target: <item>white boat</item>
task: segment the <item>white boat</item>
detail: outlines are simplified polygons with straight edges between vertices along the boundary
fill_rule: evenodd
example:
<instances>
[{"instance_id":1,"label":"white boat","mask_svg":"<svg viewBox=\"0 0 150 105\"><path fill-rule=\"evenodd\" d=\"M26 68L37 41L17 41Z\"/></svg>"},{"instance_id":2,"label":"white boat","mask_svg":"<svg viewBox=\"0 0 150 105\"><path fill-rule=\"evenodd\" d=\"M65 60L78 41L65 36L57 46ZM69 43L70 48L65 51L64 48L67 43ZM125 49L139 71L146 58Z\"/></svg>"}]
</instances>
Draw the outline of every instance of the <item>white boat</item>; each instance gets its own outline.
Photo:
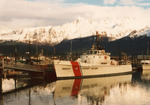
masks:
<instances>
[{"instance_id":1,"label":"white boat","mask_svg":"<svg viewBox=\"0 0 150 105\"><path fill-rule=\"evenodd\" d=\"M100 43L99 40L100 34L99 36L98 31L95 39L96 37L96 44L93 44L92 49L88 51L82 55L75 61L56 60L54 60L54 66L56 73L57 78L75 78L92 77L99 76L119 74L128 73L132 71L132 69L131 64L124 64L120 65L117 61L111 59L110 55L111 55L110 53L106 53L102 46L98 43Z\"/></svg>"},{"instance_id":2,"label":"white boat","mask_svg":"<svg viewBox=\"0 0 150 105\"><path fill-rule=\"evenodd\" d=\"M145 70L150 70L150 60L141 60L142 69Z\"/></svg>"},{"instance_id":3,"label":"white boat","mask_svg":"<svg viewBox=\"0 0 150 105\"><path fill-rule=\"evenodd\" d=\"M99 76L119 74L127 73L132 72L132 69L131 64L118 65L120 64L117 61L113 60L111 60L110 55L110 53L106 53L104 49L99 49L101 50L96 49L95 50L93 46L93 48L82 55L75 61L56 60L54 60L54 66L56 73L56 75L58 79L71 78L75 78L92 77Z\"/></svg>"}]
</instances>

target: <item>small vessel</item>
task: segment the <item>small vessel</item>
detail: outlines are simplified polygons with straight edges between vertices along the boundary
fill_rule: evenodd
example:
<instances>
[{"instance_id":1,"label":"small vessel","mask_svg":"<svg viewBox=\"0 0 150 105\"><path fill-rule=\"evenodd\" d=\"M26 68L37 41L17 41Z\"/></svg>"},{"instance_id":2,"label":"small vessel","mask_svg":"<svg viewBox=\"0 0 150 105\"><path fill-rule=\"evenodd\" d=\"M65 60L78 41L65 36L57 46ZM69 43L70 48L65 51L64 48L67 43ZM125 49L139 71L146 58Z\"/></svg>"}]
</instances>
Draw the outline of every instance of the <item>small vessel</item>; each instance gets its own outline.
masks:
<instances>
[{"instance_id":1,"label":"small vessel","mask_svg":"<svg viewBox=\"0 0 150 105\"><path fill-rule=\"evenodd\" d=\"M147 55L142 55L141 66L142 66L142 70L150 70L150 61L149 48L149 41L147 41Z\"/></svg>"},{"instance_id":2,"label":"small vessel","mask_svg":"<svg viewBox=\"0 0 150 105\"><path fill-rule=\"evenodd\" d=\"M93 47L85 53L82 54L76 61L58 60L54 60L54 68L56 72L56 75L58 79L76 78L79 78L94 77L99 76L111 75L122 74L132 72L132 69L131 64L119 64L116 60L112 60L110 56L112 54L105 52L105 51L98 42L95 44L93 44ZM95 37L98 38L100 37ZM96 40L98 40L97 38Z\"/></svg>"},{"instance_id":3,"label":"small vessel","mask_svg":"<svg viewBox=\"0 0 150 105\"><path fill-rule=\"evenodd\" d=\"M144 70L148 70L149 69L150 71L150 60L141 60L142 69Z\"/></svg>"}]
</instances>

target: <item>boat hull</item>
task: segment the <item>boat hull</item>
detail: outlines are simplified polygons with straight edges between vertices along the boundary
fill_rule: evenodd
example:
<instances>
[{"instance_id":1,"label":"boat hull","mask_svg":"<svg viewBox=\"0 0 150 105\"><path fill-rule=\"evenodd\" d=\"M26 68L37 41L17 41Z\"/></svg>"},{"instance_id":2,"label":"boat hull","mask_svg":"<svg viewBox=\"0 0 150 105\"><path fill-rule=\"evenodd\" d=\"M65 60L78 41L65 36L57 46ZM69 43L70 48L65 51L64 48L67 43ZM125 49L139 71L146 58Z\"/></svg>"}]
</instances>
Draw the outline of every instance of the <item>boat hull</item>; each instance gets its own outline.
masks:
<instances>
[{"instance_id":1,"label":"boat hull","mask_svg":"<svg viewBox=\"0 0 150 105\"><path fill-rule=\"evenodd\" d=\"M107 66L109 65L101 66L97 65L82 63L70 61L65 61L55 60L54 63L54 65L56 73L58 79L73 78L82 78L91 77L111 75L122 74L126 73L130 73L132 72L132 68L131 65L113 65Z\"/></svg>"},{"instance_id":2,"label":"boat hull","mask_svg":"<svg viewBox=\"0 0 150 105\"><path fill-rule=\"evenodd\" d=\"M143 70L150 70L150 64L143 64L142 67Z\"/></svg>"}]
</instances>

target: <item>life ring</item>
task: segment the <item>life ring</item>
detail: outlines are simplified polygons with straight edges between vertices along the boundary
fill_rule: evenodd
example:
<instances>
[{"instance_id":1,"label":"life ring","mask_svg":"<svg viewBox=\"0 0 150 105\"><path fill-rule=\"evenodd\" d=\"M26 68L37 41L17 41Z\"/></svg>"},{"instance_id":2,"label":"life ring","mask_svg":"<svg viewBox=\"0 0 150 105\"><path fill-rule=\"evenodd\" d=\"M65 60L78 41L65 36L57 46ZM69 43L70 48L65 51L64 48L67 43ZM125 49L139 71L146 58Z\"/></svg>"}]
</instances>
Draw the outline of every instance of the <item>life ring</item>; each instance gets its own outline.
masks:
<instances>
[{"instance_id":1,"label":"life ring","mask_svg":"<svg viewBox=\"0 0 150 105\"><path fill-rule=\"evenodd\" d=\"M105 56L104 59L107 59L107 56Z\"/></svg>"}]
</instances>

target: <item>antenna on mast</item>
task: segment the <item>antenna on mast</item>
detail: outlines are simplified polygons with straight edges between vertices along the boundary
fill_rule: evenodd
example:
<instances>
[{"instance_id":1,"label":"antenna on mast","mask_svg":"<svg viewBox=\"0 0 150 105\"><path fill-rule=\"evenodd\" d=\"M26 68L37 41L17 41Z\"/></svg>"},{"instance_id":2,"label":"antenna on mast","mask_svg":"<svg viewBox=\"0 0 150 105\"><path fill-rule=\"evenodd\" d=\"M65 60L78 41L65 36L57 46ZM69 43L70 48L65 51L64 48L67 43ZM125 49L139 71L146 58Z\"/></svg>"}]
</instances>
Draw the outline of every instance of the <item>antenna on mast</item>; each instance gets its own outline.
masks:
<instances>
[{"instance_id":1,"label":"antenna on mast","mask_svg":"<svg viewBox=\"0 0 150 105\"><path fill-rule=\"evenodd\" d=\"M80 54L82 54L82 44L81 33L80 36Z\"/></svg>"},{"instance_id":2,"label":"antenna on mast","mask_svg":"<svg viewBox=\"0 0 150 105\"><path fill-rule=\"evenodd\" d=\"M102 50L103 49L100 39L100 36L102 41L101 33L100 35L98 31L96 31L96 46L97 50Z\"/></svg>"}]
</instances>

